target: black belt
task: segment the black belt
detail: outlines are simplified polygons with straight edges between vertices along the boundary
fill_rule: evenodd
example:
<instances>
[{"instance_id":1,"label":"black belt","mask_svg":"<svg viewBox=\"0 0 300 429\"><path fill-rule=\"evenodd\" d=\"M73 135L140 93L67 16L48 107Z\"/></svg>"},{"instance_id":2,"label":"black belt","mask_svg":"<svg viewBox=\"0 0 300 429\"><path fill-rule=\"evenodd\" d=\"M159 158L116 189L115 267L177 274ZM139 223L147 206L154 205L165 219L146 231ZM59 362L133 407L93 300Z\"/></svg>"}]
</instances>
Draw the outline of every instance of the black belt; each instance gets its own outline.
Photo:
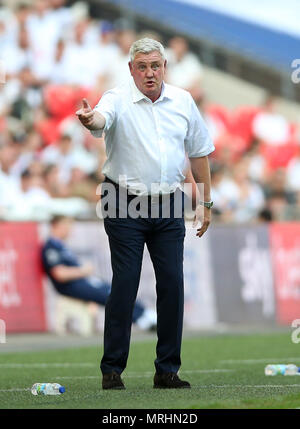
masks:
<instances>
[{"instance_id":1,"label":"black belt","mask_svg":"<svg viewBox=\"0 0 300 429\"><path fill-rule=\"evenodd\" d=\"M150 194L145 195L141 195L133 193L130 193L130 189L131 188L127 187L128 188L122 187L117 183L113 181L109 178L106 175L104 181L104 182L113 184L115 186L116 190L119 190L119 188L125 189L127 192L128 196L133 197L141 197L156 198L160 198L164 195L167 195L165 194L164 194L160 191L158 195L148 195ZM169 194L171 196L173 196L175 191L174 191Z\"/></svg>"}]
</instances>

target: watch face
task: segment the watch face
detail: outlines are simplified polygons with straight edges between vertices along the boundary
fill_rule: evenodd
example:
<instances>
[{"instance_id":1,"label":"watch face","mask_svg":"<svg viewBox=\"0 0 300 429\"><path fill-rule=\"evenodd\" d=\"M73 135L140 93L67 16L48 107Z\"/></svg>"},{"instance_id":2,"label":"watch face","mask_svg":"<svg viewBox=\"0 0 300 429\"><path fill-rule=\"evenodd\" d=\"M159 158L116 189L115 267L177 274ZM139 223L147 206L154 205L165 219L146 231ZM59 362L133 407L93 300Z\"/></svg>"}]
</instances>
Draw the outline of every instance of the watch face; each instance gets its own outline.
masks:
<instances>
[{"instance_id":1,"label":"watch face","mask_svg":"<svg viewBox=\"0 0 300 429\"><path fill-rule=\"evenodd\" d=\"M199 204L209 209L213 206L213 201L208 202L200 201Z\"/></svg>"}]
</instances>

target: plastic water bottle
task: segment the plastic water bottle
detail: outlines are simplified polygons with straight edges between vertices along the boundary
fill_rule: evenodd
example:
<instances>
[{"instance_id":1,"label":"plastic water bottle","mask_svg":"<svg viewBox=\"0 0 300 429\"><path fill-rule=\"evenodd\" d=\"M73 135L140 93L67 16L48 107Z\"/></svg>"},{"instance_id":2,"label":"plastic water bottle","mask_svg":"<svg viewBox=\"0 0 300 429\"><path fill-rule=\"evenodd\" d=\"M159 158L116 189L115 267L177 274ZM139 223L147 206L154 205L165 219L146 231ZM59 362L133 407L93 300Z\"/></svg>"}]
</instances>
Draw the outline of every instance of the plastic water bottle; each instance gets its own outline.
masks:
<instances>
[{"instance_id":1,"label":"plastic water bottle","mask_svg":"<svg viewBox=\"0 0 300 429\"><path fill-rule=\"evenodd\" d=\"M65 392L65 387L57 383L35 383L32 387L30 392L34 395L40 395L38 394L45 395L59 395Z\"/></svg>"},{"instance_id":2,"label":"plastic water bottle","mask_svg":"<svg viewBox=\"0 0 300 429\"><path fill-rule=\"evenodd\" d=\"M265 375L269 376L280 375L300 375L300 368L297 366L293 364L270 364L265 367Z\"/></svg>"}]
</instances>

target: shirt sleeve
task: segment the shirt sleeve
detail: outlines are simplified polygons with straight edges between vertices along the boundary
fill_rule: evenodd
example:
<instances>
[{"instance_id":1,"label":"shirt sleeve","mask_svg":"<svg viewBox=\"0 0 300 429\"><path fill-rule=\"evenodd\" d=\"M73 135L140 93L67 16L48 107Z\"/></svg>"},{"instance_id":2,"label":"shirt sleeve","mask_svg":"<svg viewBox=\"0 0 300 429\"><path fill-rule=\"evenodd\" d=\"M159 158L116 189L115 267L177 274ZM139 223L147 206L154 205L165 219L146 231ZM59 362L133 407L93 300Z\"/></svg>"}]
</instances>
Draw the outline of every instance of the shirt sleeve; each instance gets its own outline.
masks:
<instances>
[{"instance_id":1,"label":"shirt sleeve","mask_svg":"<svg viewBox=\"0 0 300 429\"><path fill-rule=\"evenodd\" d=\"M185 140L185 148L189 158L200 157L206 156L213 152L215 149L214 145L210 136L206 125L194 101L189 94L190 104L190 119L187 134Z\"/></svg>"},{"instance_id":2,"label":"shirt sleeve","mask_svg":"<svg viewBox=\"0 0 300 429\"><path fill-rule=\"evenodd\" d=\"M111 90L104 93L100 100L93 110L99 112L104 116L105 120L105 124L104 128L97 130L91 130L91 134L95 137L102 137L103 132L107 132L113 124L116 116L116 108L115 110L116 104L116 94Z\"/></svg>"},{"instance_id":3,"label":"shirt sleeve","mask_svg":"<svg viewBox=\"0 0 300 429\"><path fill-rule=\"evenodd\" d=\"M49 271L52 268L63 263L60 251L57 249L53 247L49 247L44 249L43 254L43 262L45 270L45 271Z\"/></svg>"}]
</instances>

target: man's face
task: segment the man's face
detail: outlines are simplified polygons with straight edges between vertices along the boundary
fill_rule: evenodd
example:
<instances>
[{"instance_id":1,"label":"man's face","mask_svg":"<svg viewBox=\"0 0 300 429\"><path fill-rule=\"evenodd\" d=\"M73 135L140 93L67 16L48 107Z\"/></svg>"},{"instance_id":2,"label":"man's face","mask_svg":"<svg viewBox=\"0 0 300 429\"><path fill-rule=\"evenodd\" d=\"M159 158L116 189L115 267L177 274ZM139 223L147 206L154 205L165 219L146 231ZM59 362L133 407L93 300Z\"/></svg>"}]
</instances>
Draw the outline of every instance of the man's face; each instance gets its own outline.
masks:
<instances>
[{"instance_id":1,"label":"man's face","mask_svg":"<svg viewBox=\"0 0 300 429\"><path fill-rule=\"evenodd\" d=\"M161 87L165 72L166 63L158 51L154 51L148 54L140 53L135 55L134 61L129 63L130 71L133 78L138 89L145 95L153 101L159 98L161 91Z\"/></svg>"},{"instance_id":2,"label":"man's face","mask_svg":"<svg viewBox=\"0 0 300 429\"><path fill-rule=\"evenodd\" d=\"M71 232L72 226L73 226L73 222L71 218L64 218L66 219L62 219L57 225L57 227L60 238L64 240L68 238Z\"/></svg>"}]
</instances>

